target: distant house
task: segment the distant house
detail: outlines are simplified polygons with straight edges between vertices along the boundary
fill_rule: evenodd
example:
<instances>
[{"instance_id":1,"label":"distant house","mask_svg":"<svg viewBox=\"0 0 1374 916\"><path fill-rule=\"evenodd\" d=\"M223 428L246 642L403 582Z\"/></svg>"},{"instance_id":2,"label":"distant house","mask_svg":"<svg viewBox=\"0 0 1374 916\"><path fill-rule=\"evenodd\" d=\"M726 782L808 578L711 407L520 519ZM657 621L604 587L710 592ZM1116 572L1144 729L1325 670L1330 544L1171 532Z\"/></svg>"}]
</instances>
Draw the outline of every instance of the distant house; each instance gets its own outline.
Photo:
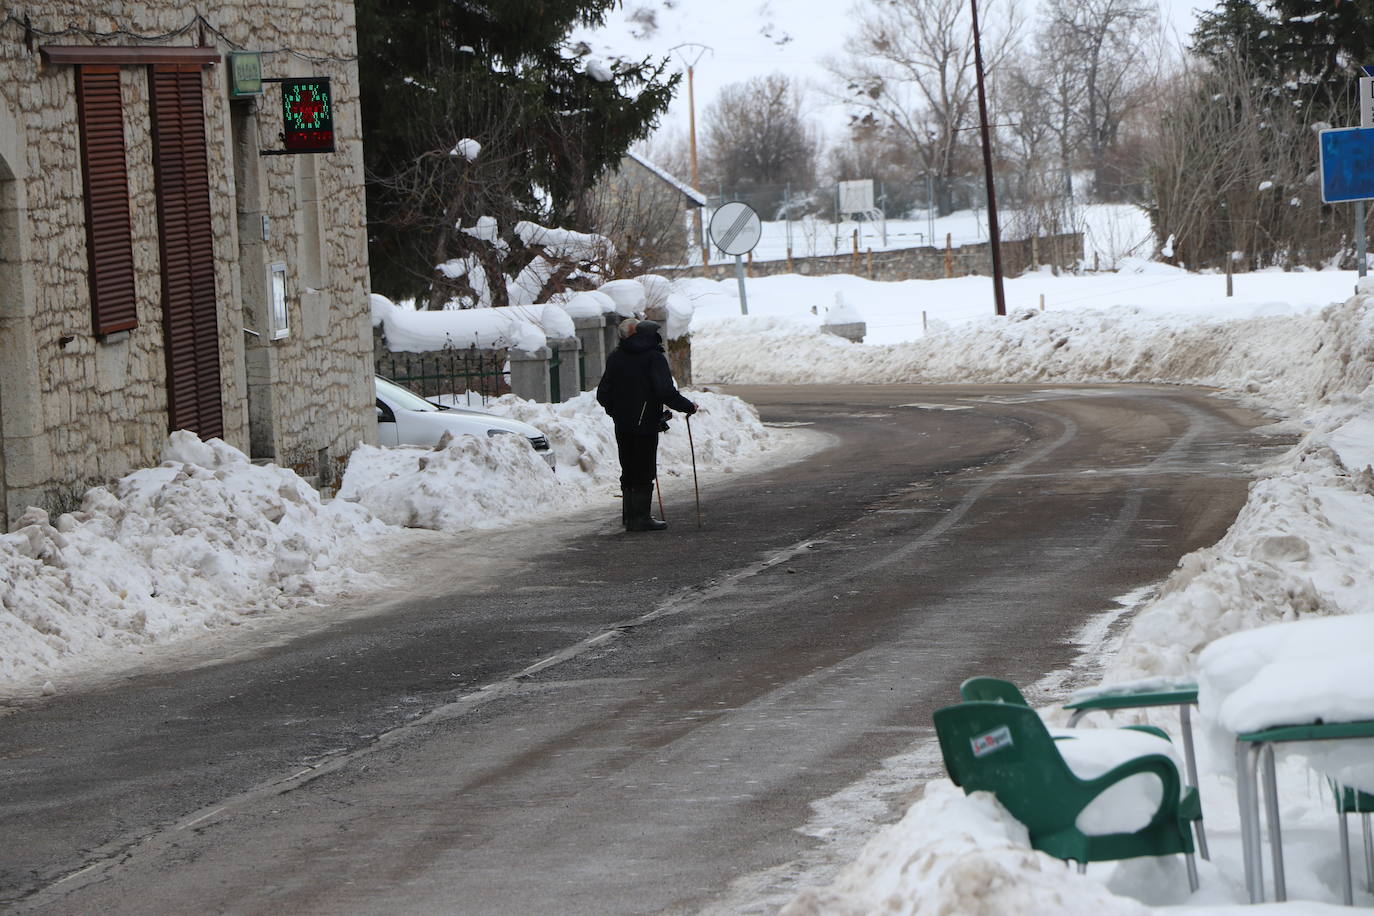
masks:
<instances>
[{"instance_id":1,"label":"distant house","mask_svg":"<svg viewBox=\"0 0 1374 916\"><path fill-rule=\"evenodd\" d=\"M625 261L617 270L618 276L627 276L657 267L685 263L693 224L691 214L707 206L706 196L659 166L633 152L627 152L616 169L601 181L594 193L594 212L597 231L613 240Z\"/></svg>"},{"instance_id":2,"label":"distant house","mask_svg":"<svg viewBox=\"0 0 1374 916\"><path fill-rule=\"evenodd\" d=\"M376 441L354 14L352 0L318 0L306 10L264 0L228 0L202 8L166 0L132 0L115 5L67 0L44 0L0 23L0 531L32 505L56 512L73 508L86 488L156 462L169 430L187 429L330 483L358 441ZM293 146L333 147L334 152L269 155L282 149L289 117Z\"/></svg>"}]
</instances>

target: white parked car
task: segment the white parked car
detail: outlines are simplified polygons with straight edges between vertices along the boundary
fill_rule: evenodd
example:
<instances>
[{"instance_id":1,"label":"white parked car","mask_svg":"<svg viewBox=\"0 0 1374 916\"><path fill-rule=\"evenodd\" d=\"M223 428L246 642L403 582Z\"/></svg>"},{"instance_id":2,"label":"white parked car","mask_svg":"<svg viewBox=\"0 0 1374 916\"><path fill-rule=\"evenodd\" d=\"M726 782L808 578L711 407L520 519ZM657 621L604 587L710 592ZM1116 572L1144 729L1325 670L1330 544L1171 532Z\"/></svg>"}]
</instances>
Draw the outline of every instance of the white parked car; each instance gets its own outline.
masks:
<instances>
[{"instance_id":1,"label":"white parked car","mask_svg":"<svg viewBox=\"0 0 1374 916\"><path fill-rule=\"evenodd\" d=\"M526 423L499 416L479 408L443 406L430 401L393 382L378 376L375 380L377 421L380 444L386 446L407 445L433 447L446 432L479 436L522 435L552 469L555 464L555 457L547 438L540 430Z\"/></svg>"}]
</instances>

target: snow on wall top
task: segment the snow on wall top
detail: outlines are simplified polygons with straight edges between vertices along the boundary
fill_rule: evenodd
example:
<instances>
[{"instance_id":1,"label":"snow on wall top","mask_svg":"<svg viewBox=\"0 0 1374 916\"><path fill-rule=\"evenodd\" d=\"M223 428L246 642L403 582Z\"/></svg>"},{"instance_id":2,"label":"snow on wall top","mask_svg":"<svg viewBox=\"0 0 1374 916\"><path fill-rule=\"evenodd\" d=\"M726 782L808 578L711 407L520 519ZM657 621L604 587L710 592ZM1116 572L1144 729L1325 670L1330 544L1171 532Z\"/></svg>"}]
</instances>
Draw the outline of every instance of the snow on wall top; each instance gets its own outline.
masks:
<instances>
[{"instance_id":1,"label":"snow on wall top","mask_svg":"<svg viewBox=\"0 0 1374 916\"><path fill-rule=\"evenodd\" d=\"M373 326L382 326L389 350L406 352L421 352L446 348L508 348L525 351L533 351L545 346L548 336L571 336L563 333L547 333L550 328L541 328L539 321L546 321L558 332L571 329L571 321L561 309L564 326L553 311L545 316L545 309L486 308L438 311L420 311L393 303L384 296L371 294Z\"/></svg>"}]
</instances>

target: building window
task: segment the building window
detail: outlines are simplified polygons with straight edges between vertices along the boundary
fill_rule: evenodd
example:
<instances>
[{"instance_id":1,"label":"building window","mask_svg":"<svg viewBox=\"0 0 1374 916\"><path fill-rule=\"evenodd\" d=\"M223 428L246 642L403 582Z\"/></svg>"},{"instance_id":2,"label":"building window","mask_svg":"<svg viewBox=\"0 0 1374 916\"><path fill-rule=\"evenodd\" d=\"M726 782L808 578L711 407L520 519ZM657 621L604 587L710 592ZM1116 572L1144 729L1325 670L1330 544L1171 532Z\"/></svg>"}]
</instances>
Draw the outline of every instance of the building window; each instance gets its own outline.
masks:
<instances>
[{"instance_id":1,"label":"building window","mask_svg":"<svg viewBox=\"0 0 1374 916\"><path fill-rule=\"evenodd\" d=\"M169 429L188 429L203 438L223 436L214 242L212 223L202 87L202 67L197 64L155 64L150 72L153 150L162 268L164 339L167 364Z\"/></svg>"},{"instance_id":2,"label":"building window","mask_svg":"<svg viewBox=\"0 0 1374 916\"><path fill-rule=\"evenodd\" d=\"M119 66L82 65L75 68L85 201L89 284L94 334L103 336L137 327L137 308Z\"/></svg>"}]
</instances>

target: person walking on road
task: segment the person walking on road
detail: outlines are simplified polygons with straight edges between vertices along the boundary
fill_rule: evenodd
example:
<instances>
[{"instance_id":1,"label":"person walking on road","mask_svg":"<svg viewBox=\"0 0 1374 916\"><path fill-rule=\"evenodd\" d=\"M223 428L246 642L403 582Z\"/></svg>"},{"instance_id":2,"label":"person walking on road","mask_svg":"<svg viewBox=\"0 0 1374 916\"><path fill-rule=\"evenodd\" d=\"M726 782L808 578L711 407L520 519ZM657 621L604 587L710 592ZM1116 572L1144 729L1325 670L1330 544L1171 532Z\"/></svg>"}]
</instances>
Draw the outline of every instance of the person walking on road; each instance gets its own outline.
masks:
<instances>
[{"instance_id":1,"label":"person walking on road","mask_svg":"<svg viewBox=\"0 0 1374 916\"><path fill-rule=\"evenodd\" d=\"M680 393L675 387L664 350L659 324L655 321L628 319L619 326L620 344L609 356L597 390L597 399L613 420L621 470L624 527L630 531L654 531L666 529L667 523L651 516L653 491L657 475L656 454L659 432L667 429L668 407L689 416L697 412L698 406Z\"/></svg>"}]
</instances>

